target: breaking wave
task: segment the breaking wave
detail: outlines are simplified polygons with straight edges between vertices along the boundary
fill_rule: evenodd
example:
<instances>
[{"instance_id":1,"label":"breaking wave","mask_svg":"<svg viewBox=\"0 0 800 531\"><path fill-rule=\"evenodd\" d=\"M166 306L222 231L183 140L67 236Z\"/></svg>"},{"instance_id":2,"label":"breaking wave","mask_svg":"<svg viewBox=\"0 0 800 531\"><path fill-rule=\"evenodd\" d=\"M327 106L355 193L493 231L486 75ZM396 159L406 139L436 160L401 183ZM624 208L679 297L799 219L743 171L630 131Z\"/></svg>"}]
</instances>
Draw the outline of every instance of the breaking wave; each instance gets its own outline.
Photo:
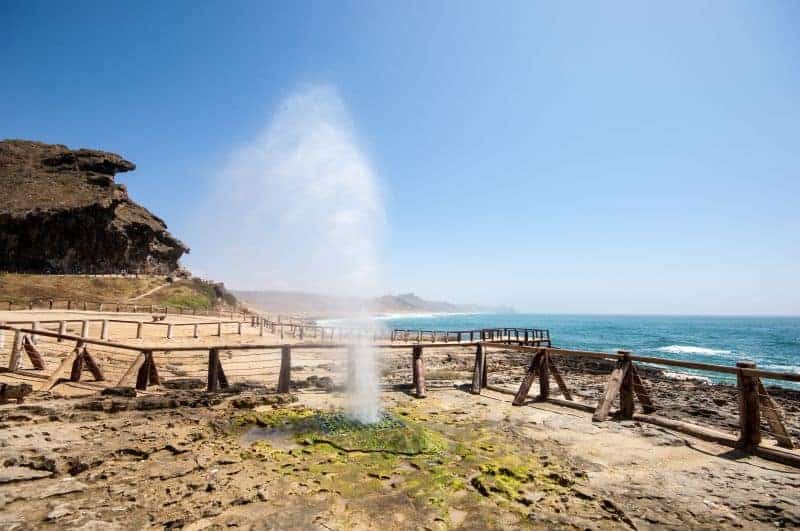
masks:
<instances>
[{"instance_id":1,"label":"breaking wave","mask_svg":"<svg viewBox=\"0 0 800 531\"><path fill-rule=\"evenodd\" d=\"M704 348L706 347L678 345L668 345L670 346L661 347L656 349L657 351L674 354L684 354L707 355L731 354L731 350Z\"/></svg>"}]
</instances>

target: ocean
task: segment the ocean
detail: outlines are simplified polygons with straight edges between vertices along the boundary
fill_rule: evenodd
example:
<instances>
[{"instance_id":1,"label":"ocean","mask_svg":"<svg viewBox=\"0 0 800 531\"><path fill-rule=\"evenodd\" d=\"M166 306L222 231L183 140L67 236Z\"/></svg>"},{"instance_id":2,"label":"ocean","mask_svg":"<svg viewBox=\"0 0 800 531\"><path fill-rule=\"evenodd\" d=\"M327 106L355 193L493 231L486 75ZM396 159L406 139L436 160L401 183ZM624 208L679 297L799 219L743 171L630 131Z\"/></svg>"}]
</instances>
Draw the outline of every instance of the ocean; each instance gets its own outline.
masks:
<instances>
[{"instance_id":1,"label":"ocean","mask_svg":"<svg viewBox=\"0 0 800 531\"><path fill-rule=\"evenodd\" d=\"M545 328L550 330L553 347L610 352L618 350L629 350L636 354L732 366L737 361L753 361L762 369L783 372L800 373L800 317L737 317L584 315L508 314L440 314L442 315L391 317L382 319L387 328L463 330L498 327L516 327ZM706 377L713 381L730 381L729 377L674 367L668 370ZM782 382L782 386L798 388L797 384Z\"/></svg>"}]
</instances>

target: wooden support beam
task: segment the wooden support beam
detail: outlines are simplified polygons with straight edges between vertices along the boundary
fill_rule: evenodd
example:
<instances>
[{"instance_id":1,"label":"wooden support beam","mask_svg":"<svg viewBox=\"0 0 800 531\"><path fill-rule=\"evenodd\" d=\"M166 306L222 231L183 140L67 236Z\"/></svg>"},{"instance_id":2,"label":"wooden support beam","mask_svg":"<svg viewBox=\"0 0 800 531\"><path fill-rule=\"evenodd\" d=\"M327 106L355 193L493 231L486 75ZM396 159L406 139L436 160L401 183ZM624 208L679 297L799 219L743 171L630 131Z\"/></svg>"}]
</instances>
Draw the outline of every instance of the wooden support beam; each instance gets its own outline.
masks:
<instances>
[{"instance_id":1,"label":"wooden support beam","mask_svg":"<svg viewBox=\"0 0 800 531\"><path fill-rule=\"evenodd\" d=\"M630 361L630 351L618 351L618 354L622 355L625 366L624 372L620 387L620 414L623 419L632 419L634 412L634 387L632 365Z\"/></svg>"},{"instance_id":2,"label":"wooden support beam","mask_svg":"<svg viewBox=\"0 0 800 531\"><path fill-rule=\"evenodd\" d=\"M281 349L281 361L278 384L278 393L286 393L290 392L291 386L291 347L288 345L284 345Z\"/></svg>"},{"instance_id":3,"label":"wooden support beam","mask_svg":"<svg viewBox=\"0 0 800 531\"><path fill-rule=\"evenodd\" d=\"M524 378L513 400L512 405L517 406L523 405L528 396L531 387L538 374L540 376L539 367L545 352L544 350L540 350L534 355Z\"/></svg>"},{"instance_id":4,"label":"wooden support beam","mask_svg":"<svg viewBox=\"0 0 800 531\"><path fill-rule=\"evenodd\" d=\"M148 351L144 351L144 361L139 368L136 380L136 390L146 390L149 382L151 369L153 362L152 353Z\"/></svg>"},{"instance_id":5,"label":"wooden support beam","mask_svg":"<svg viewBox=\"0 0 800 531\"><path fill-rule=\"evenodd\" d=\"M44 384L41 388L41 390L50 390L61 380L62 376L74 363L83 345L81 342L78 342L75 348L71 351L69 355L64 358L61 363Z\"/></svg>"},{"instance_id":6,"label":"wooden support beam","mask_svg":"<svg viewBox=\"0 0 800 531\"><path fill-rule=\"evenodd\" d=\"M538 372L540 389L540 393L536 400L543 401L549 399L549 359L546 350L541 357L538 368Z\"/></svg>"},{"instance_id":7,"label":"wooden support beam","mask_svg":"<svg viewBox=\"0 0 800 531\"><path fill-rule=\"evenodd\" d=\"M647 389L644 385L642 380L634 364L632 364L630 369L632 374L634 390L637 397L642 407L644 413L647 414L657 411L653 403Z\"/></svg>"},{"instance_id":8,"label":"wooden support beam","mask_svg":"<svg viewBox=\"0 0 800 531\"><path fill-rule=\"evenodd\" d=\"M132 380L133 376L138 373L139 370L145 361L145 354L142 352L140 352L117 383L117 387L121 387L125 385Z\"/></svg>"},{"instance_id":9,"label":"wooden support beam","mask_svg":"<svg viewBox=\"0 0 800 531\"><path fill-rule=\"evenodd\" d=\"M424 366L424 362L422 354L423 350L421 345L415 345L412 349L412 361L416 377L415 386L417 398L425 398L426 394L425 371Z\"/></svg>"},{"instance_id":10,"label":"wooden support beam","mask_svg":"<svg viewBox=\"0 0 800 531\"><path fill-rule=\"evenodd\" d=\"M219 380L218 373L221 366L219 358L219 350L215 348L209 349L207 385L207 392L211 393L215 393L219 391Z\"/></svg>"},{"instance_id":11,"label":"wooden support beam","mask_svg":"<svg viewBox=\"0 0 800 531\"><path fill-rule=\"evenodd\" d=\"M23 336L23 347L35 370L43 370L46 368L44 360L42 356L38 351L28 336Z\"/></svg>"},{"instance_id":12,"label":"wooden support beam","mask_svg":"<svg viewBox=\"0 0 800 531\"><path fill-rule=\"evenodd\" d=\"M66 330L66 322L62 319L59 323L58 334L61 335L65 334ZM64 340L60 337L58 337L56 342L61 342Z\"/></svg>"},{"instance_id":13,"label":"wooden support beam","mask_svg":"<svg viewBox=\"0 0 800 531\"><path fill-rule=\"evenodd\" d=\"M550 372L553 376L565 400L573 401L572 396L556 365L551 362L550 361L549 365ZM548 354L548 362L549 360L549 356Z\"/></svg>"},{"instance_id":14,"label":"wooden support beam","mask_svg":"<svg viewBox=\"0 0 800 531\"><path fill-rule=\"evenodd\" d=\"M737 446L745 451L752 452L761 441L760 422L760 405L758 397L758 388L757 377L746 374L740 371L737 375L738 398L739 406L740 435ZM757 364L749 362L737 362L737 368L755 369Z\"/></svg>"},{"instance_id":15,"label":"wooden support beam","mask_svg":"<svg viewBox=\"0 0 800 531\"><path fill-rule=\"evenodd\" d=\"M14 340L12 346L12 350L9 358L8 369L11 372L15 372L19 368L21 351L23 342L23 333L19 330L15 330Z\"/></svg>"},{"instance_id":16,"label":"wooden support beam","mask_svg":"<svg viewBox=\"0 0 800 531\"><path fill-rule=\"evenodd\" d=\"M474 369L471 390L472 394L480 394L483 380L484 364L484 351L483 346L479 344L476 348Z\"/></svg>"},{"instance_id":17,"label":"wooden support beam","mask_svg":"<svg viewBox=\"0 0 800 531\"><path fill-rule=\"evenodd\" d=\"M790 435L786 428L778 405L767 392L760 379L756 376L759 397L761 409L766 419L773 436L777 439L778 445L784 448L791 449L795 447Z\"/></svg>"},{"instance_id":18,"label":"wooden support beam","mask_svg":"<svg viewBox=\"0 0 800 531\"><path fill-rule=\"evenodd\" d=\"M626 362L621 360L617 362L617 366L613 369L608 381L605 392L598 405L593 415L593 421L602 421L606 420L609 414L612 403L620 391L621 385L626 372L630 365L629 361Z\"/></svg>"},{"instance_id":19,"label":"wooden support beam","mask_svg":"<svg viewBox=\"0 0 800 531\"><path fill-rule=\"evenodd\" d=\"M91 373L95 381L105 381L104 375L99 367L85 346L84 347L80 355L81 356L86 367Z\"/></svg>"}]
</instances>

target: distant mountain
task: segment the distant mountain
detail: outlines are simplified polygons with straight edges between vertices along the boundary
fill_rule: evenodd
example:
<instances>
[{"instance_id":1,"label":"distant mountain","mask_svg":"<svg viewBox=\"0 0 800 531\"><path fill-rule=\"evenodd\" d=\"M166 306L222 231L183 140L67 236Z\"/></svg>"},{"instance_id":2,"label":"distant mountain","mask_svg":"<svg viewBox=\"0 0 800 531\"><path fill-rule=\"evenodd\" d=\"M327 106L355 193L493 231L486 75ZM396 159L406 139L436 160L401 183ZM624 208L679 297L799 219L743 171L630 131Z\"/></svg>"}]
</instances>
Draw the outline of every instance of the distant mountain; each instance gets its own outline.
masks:
<instances>
[{"instance_id":1,"label":"distant mountain","mask_svg":"<svg viewBox=\"0 0 800 531\"><path fill-rule=\"evenodd\" d=\"M257 310L274 313L301 314L314 317L331 317L347 315L355 310L377 313L456 313L460 312L515 313L513 308L502 306L469 305L446 302L425 300L412 293L396 295L387 295L375 298L341 297L299 292L275 291L234 291L235 296L243 303Z\"/></svg>"}]
</instances>

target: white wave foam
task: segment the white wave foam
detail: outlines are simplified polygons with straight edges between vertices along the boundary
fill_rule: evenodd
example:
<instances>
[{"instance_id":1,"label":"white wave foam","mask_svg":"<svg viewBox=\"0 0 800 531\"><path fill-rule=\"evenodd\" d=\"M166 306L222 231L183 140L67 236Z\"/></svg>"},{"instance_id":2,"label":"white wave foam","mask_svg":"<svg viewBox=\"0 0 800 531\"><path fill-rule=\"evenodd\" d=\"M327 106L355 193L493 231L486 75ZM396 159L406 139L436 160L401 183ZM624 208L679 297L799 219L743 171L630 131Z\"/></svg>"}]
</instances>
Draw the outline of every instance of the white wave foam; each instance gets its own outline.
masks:
<instances>
[{"instance_id":1,"label":"white wave foam","mask_svg":"<svg viewBox=\"0 0 800 531\"><path fill-rule=\"evenodd\" d=\"M662 352L676 354L688 354L707 355L730 354L731 350L705 348L704 347L681 345L672 345L658 348L655 350Z\"/></svg>"},{"instance_id":2,"label":"white wave foam","mask_svg":"<svg viewBox=\"0 0 800 531\"><path fill-rule=\"evenodd\" d=\"M778 372L784 372L789 373L800 374L800 366L794 365L766 364L768 365L759 365L758 368L760 369Z\"/></svg>"},{"instance_id":3,"label":"white wave foam","mask_svg":"<svg viewBox=\"0 0 800 531\"><path fill-rule=\"evenodd\" d=\"M706 377L684 373L676 372L665 371L664 374L666 376L673 379L683 381L695 381L707 383L711 383L710 379Z\"/></svg>"}]
</instances>

